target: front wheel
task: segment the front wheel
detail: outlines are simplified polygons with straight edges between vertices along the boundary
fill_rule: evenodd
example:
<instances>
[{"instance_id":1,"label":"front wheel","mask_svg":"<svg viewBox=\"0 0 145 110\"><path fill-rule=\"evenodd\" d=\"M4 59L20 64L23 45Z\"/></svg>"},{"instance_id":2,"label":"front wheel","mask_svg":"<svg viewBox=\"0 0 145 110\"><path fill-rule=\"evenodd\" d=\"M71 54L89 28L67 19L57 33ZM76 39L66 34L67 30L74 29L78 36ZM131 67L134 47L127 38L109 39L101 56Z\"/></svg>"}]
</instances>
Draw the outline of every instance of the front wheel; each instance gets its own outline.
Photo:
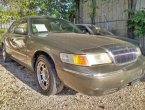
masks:
<instances>
[{"instance_id":1,"label":"front wheel","mask_svg":"<svg viewBox=\"0 0 145 110\"><path fill-rule=\"evenodd\" d=\"M49 59L45 56L44 55L40 55L37 60L36 62L35 71L36 74L35 74L38 85L41 92L42 93L45 95L53 95L57 93L56 81L56 77L53 69L55 68L53 66Z\"/></svg>"}]
</instances>

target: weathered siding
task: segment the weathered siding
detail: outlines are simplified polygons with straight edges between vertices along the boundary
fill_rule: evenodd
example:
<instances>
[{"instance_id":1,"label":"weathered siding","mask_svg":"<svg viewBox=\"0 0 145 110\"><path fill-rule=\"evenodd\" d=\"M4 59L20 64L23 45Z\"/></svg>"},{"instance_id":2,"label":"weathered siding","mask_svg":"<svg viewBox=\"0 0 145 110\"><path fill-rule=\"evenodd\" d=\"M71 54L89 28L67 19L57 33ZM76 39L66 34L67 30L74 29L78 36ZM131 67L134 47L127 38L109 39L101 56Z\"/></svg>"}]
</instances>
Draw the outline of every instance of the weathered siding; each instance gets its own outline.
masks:
<instances>
[{"instance_id":1,"label":"weathered siding","mask_svg":"<svg viewBox=\"0 0 145 110\"><path fill-rule=\"evenodd\" d=\"M125 35L127 32L125 28L126 28L126 21L128 17L128 16L124 11L128 8L128 4L127 0L117 0L113 2L103 2L99 1L99 3L97 0L97 7L98 5L96 16L95 22L96 20L96 25L100 26L109 30L113 32L121 35ZM84 14L83 19L84 23L91 23L91 20L89 14L90 16L91 10L91 1L89 1L84 4L84 8L83 12Z\"/></svg>"},{"instance_id":2,"label":"weathered siding","mask_svg":"<svg viewBox=\"0 0 145 110\"><path fill-rule=\"evenodd\" d=\"M141 9L145 8L145 0L137 0L137 4L136 7L137 9Z\"/></svg>"},{"instance_id":3,"label":"weathered siding","mask_svg":"<svg viewBox=\"0 0 145 110\"><path fill-rule=\"evenodd\" d=\"M128 19L128 13L124 11L128 9L128 0L113 0L113 2L104 2L100 0L96 0L97 2L98 9L97 7L96 11L97 9L95 21L98 26L105 28L113 32L118 35L122 36L126 36L127 34L127 23L126 23ZM91 9L92 9L91 6L91 0L86 1L88 2L84 2L83 15L83 23L89 23L90 25L91 21L90 17ZM137 0L136 8L138 9L145 8L145 0Z\"/></svg>"}]
</instances>

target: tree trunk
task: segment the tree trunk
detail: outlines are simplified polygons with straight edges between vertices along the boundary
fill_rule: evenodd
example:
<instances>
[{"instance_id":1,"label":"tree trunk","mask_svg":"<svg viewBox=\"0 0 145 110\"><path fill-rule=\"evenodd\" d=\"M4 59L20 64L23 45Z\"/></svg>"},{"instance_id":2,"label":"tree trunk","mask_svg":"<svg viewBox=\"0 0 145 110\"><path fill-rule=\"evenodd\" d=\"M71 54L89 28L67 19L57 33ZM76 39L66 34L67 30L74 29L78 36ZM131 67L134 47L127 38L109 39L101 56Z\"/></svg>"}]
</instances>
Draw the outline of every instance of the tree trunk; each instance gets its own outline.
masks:
<instances>
[{"instance_id":1,"label":"tree trunk","mask_svg":"<svg viewBox=\"0 0 145 110\"><path fill-rule=\"evenodd\" d=\"M128 0L128 9L131 10L135 10L136 8L137 0ZM134 38L134 34L133 34L132 30L128 29L127 32L128 30L128 37L130 38ZM131 13L128 13L128 19L131 19L132 15Z\"/></svg>"},{"instance_id":2,"label":"tree trunk","mask_svg":"<svg viewBox=\"0 0 145 110\"><path fill-rule=\"evenodd\" d=\"M128 0L128 9L131 10L135 10L136 8L137 0ZM128 17L129 19L133 16L132 15L131 13L128 13Z\"/></svg>"},{"instance_id":3,"label":"tree trunk","mask_svg":"<svg viewBox=\"0 0 145 110\"><path fill-rule=\"evenodd\" d=\"M91 19L91 23L95 25L96 12L97 4L96 5L96 0L92 0L92 8Z\"/></svg>"},{"instance_id":4,"label":"tree trunk","mask_svg":"<svg viewBox=\"0 0 145 110\"><path fill-rule=\"evenodd\" d=\"M77 12L77 23L83 23L83 6L84 0L77 0L79 1L76 0Z\"/></svg>"},{"instance_id":5,"label":"tree trunk","mask_svg":"<svg viewBox=\"0 0 145 110\"><path fill-rule=\"evenodd\" d=\"M75 0L76 6L76 23L79 23L79 0Z\"/></svg>"}]
</instances>

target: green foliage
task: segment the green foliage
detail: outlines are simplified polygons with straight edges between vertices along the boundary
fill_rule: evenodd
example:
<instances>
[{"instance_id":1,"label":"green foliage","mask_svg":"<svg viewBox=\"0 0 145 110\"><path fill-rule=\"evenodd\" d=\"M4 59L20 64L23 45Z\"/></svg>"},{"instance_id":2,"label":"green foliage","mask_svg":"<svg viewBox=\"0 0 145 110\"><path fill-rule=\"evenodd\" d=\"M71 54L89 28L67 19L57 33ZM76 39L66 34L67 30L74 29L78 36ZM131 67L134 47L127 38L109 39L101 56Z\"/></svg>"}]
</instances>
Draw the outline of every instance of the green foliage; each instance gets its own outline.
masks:
<instances>
[{"instance_id":1,"label":"green foliage","mask_svg":"<svg viewBox=\"0 0 145 110\"><path fill-rule=\"evenodd\" d=\"M8 21L8 18L7 13L6 13L2 10L4 10L4 7L2 6L0 6L0 23L4 23Z\"/></svg>"},{"instance_id":2,"label":"green foliage","mask_svg":"<svg viewBox=\"0 0 145 110\"><path fill-rule=\"evenodd\" d=\"M37 0L38 2L37 1L38 5L37 3L37 9L39 9L38 12L39 15L45 15L56 16L57 18L61 18L68 19L73 15L75 15L75 0L54 0L56 1L52 0L43 0L39 1Z\"/></svg>"},{"instance_id":3,"label":"green foliage","mask_svg":"<svg viewBox=\"0 0 145 110\"><path fill-rule=\"evenodd\" d=\"M132 30L135 35L140 37L144 37L145 33L145 10L139 10L132 12L133 16L132 17L128 22L128 28Z\"/></svg>"},{"instance_id":4,"label":"green foliage","mask_svg":"<svg viewBox=\"0 0 145 110\"><path fill-rule=\"evenodd\" d=\"M5 29L0 29L0 35L2 35L5 31Z\"/></svg>"},{"instance_id":5,"label":"green foliage","mask_svg":"<svg viewBox=\"0 0 145 110\"><path fill-rule=\"evenodd\" d=\"M58 18L62 18L67 19L72 18L70 17L75 16L75 0L2 0L1 3L6 6L8 6L7 11L9 16L13 16L13 19L17 19L21 17L32 15L47 15L54 16Z\"/></svg>"},{"instance_id":6,"label":"green foliage","mask_svg":"<svg viewBox=\"0 0 145 110\"><path fill-rule=\"evenodd\" d=\"M1 46L2 35L4 34L5 30L4 29L0 29L0 44Z\"/></svg>"},{"instance_id":7,"label":"green foliage","mask_svg":"<svg viewBox=\"0 0 145 110\"><path fill-rule=\"evenodd\" d=\"M2 5L0 7L0 23L4 23L8 22L8 21L13 18L14 19L15 19L15 20L19 18L19 16L16 10L12 9L12 7L8 8L6 6ZM12 17L12 18L11 18L11 17Z\"/></svg>"}]
</instances>

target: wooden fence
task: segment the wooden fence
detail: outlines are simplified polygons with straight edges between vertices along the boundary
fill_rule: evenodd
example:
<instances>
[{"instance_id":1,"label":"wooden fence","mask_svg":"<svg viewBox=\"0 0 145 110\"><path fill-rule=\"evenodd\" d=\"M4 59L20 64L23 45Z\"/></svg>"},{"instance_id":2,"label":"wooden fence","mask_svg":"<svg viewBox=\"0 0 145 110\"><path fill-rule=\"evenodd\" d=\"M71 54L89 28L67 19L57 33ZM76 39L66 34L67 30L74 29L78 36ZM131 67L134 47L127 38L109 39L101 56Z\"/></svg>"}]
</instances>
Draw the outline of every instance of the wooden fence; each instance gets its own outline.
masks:
<instances>
[{"instance_id":1,"label":"wooden fence","mask_svg":"<svg viewBox=\"0 0 145 110\"><path fill-rule=\"evenodd\" d=\"M96 1L97 3L96 16L95 21L96 25L100 26L100 27L108 29L110 31L111 31L116 34L122 36L126 36L127 34L127 28L128 12L126 10L128 9L129 5L128 0L114 0L111 2L105 2L98 0ZM88 2L84 2L83 7L84 5L83 10L82 18L83 23L85 23L90 24L91 22L90 13L91 15L91 0L86 1ZM136 9L138 9L145 8L145 0L137 0Z\"/></svg>"}]
</instances>

